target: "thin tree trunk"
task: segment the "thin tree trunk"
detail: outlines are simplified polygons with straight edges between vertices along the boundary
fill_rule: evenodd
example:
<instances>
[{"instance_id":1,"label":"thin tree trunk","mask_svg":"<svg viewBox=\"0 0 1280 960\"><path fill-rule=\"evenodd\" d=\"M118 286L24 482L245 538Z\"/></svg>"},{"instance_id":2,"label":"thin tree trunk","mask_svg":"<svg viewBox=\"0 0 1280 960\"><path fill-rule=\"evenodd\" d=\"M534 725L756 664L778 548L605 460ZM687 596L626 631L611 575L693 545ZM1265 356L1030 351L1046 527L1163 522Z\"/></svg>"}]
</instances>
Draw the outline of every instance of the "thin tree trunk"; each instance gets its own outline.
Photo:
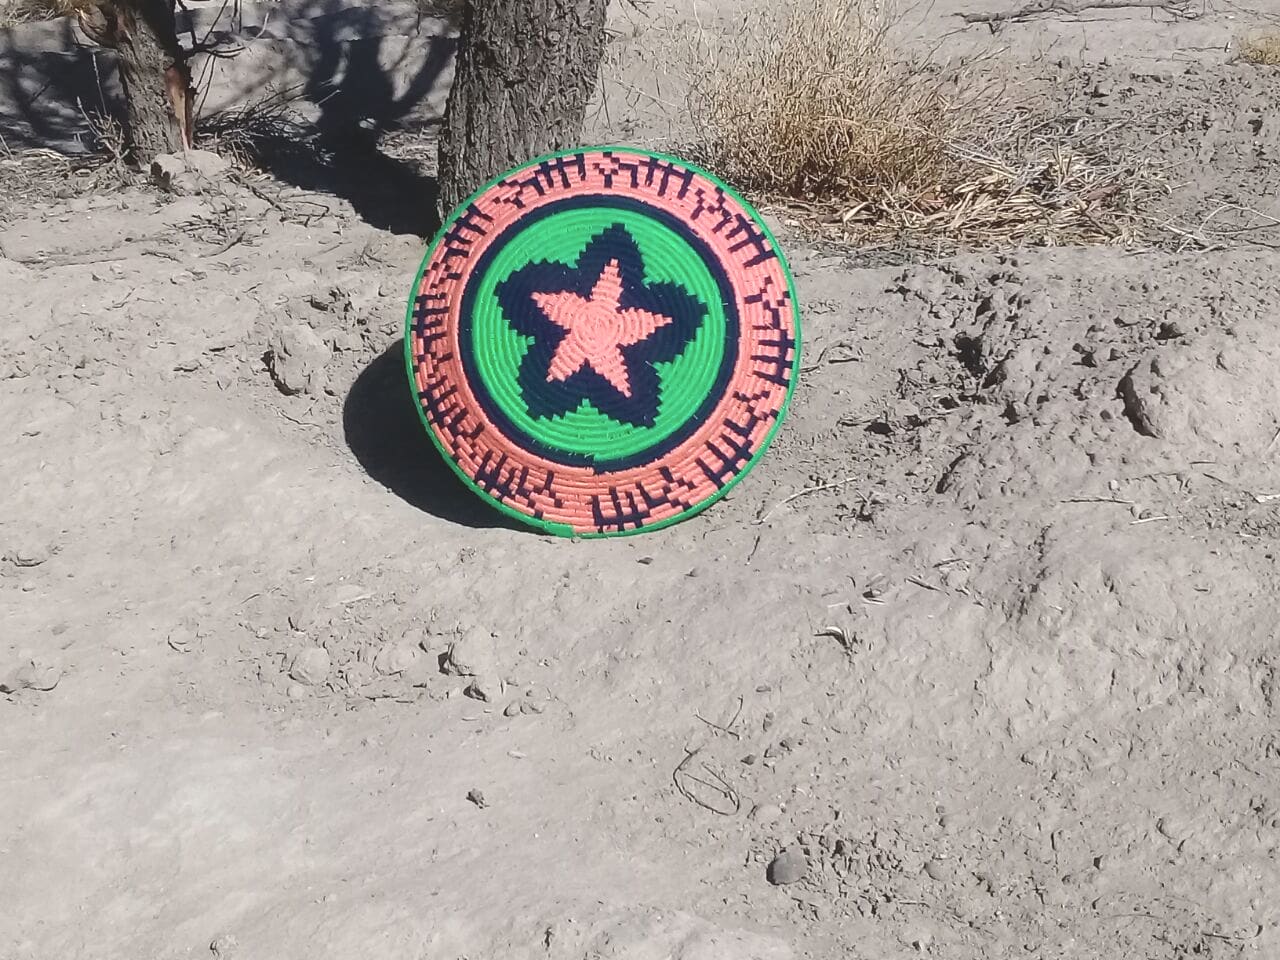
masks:
<instances>
[{"instance_id":1,"label":"thin tree trunk","mask_svg":"<svg viewBox=\"0 0 1280 960\"><path fill-rule=\"evenodd\" d=\"M606 0L466 0L454 78L439 146L439 179L441 206L445 216L487 180L536 156L577 145L587 106L595 90L605 41Z\"/></svg>"},{"instance_id":2,"label":"thin tree trunk","mask_svg":"<svg viewBox=\"0 0 1280 960\"><path fill-rule=\"evenodd\" d=\"M100 44L116 50L127 113L126 131L134 161L145 166L160 154L177 152L191 147L194 122L194 96L189 65L177 35L173 0L100 0L97 6L81 12L80 23L86 34Z\"/></svg>"}]
</instances>

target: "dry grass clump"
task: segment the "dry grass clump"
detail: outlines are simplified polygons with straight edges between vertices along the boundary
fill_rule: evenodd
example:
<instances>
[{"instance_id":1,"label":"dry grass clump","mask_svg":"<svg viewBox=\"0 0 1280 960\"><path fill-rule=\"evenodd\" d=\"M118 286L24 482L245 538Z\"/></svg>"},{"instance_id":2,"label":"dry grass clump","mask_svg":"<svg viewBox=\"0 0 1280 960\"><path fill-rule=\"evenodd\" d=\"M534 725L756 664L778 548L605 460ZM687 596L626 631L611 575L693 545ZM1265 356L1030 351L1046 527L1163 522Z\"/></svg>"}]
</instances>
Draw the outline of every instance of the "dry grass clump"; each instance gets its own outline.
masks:
<instances>
[{"instance_id":1,"label":"dry grass clump","mask_svg":"<svg viewBox=\"0 0 1280 960\"><path fill-rule=\"evenodd\" d=\"M0 0L0 26L12 26L21 23L51 19L64 15L67 11L63 0Z\"/></svg>"},{"instance_id":2,"label":"dry grass clump","mask_svg":"<svg viewBox=\"0 0 1280 960\"><path fill-rule=\"evenodd\" d=\"M948 165L946 142L966 138L979 126L982 101L960 104L951 78L942 71L895 60L888 34L893 22L888 11L867 0L797 0L748 13L740 36L725 37L718 43L702 36L706 49L691 85L690 102L696 127L709 132L706 157L724 176L758 190L799 197L849 193L874 193L886 188L918 188L934 182Z\"/></svg>"},{"instance_id":3,"label":"dry grass clump","mask_svg":"<svg viewBox=\"0 0 1280 960\"><path fill-rule=\"evenodd\" d=\"M703 34L691 69L689 105L698 140L689 150L724 178L761 198L798 202L816 210L836 210L849 230L864 239L896 236L988 243L1108 242L1132 238L1136 228L1128 214L1155 179L1149 164L1106 160L1079 122L1038 119L1019 105L1005 88L984 78L980 62L945 64L903 55L893 38L898 19L893 7L876 0L787 0L746 14L741 34L712 39Z\"/></svg>"},{"instance_id":4,"label":"dry grass clump","mask_svg":"<svg viewBox=\"0 0 1280 960\"><path fill-rule=\"evenodd\" d=\"M1240 55L1247 62L1258 65L1273 66L1280 66L1280 32L1276 32L1247 37L1240 42Z\"/></svg>"},{"instance_id":5,"label":"dry grass clump","mask_svg":"<svg viewBox=\"0 0 1280 960\"><path fill-rule=\"evenodd\" d=\"M199 121L196 132L196 146L224 156L240 169L249 172L260 172L271 164L271 160L292 157L313 157L319 149L317 131L296 115L292 108L292 97L286 94L268 97L203 118Z\"/></svg>"}]
</instances>

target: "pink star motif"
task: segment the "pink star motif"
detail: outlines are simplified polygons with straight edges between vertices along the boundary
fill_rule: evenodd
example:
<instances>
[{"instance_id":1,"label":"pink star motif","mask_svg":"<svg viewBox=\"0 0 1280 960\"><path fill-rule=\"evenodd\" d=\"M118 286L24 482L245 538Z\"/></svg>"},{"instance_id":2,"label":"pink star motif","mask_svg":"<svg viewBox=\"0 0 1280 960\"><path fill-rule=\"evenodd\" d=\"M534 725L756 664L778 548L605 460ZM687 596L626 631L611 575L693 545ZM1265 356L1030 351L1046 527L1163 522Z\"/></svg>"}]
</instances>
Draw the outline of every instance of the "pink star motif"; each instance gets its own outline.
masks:
<instances>
[{"instance_id":1,"label":"pink star motif","mask_svg":"<svg viewBox=\"0 0 1280 960\"><path fill-rule=\"evenodd\" d=\"M623 288L618 259L612 259L605 266L587 299L569 291L554 293L533 293L533 299L548 319L566 332L550 363L547 381L564 381L584 367L589 366L603 377L626 398L632 397L630 378L621 348L646 340L659 329L673 322L671 317L635 308L621 309L620 304Z\"/></svg>"}]
</instances>

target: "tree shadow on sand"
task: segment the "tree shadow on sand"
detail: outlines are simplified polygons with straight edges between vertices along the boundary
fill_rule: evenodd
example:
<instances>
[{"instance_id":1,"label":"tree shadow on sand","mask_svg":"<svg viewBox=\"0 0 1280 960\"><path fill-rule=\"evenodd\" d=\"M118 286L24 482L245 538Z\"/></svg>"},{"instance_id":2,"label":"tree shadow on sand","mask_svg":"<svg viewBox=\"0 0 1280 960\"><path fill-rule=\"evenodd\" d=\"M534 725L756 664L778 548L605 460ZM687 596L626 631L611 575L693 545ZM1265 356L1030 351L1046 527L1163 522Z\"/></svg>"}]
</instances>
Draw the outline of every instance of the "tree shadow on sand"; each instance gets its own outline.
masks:
<instances>
[{"instance_id":1,"label":"tree shadow on sand","mask_svg":"<svg viewBox=\"0 0 1280 960\"><path fill-rule=\"evenodd\" d=\"M377 5L352 6L341 0L312 0L296 7L288 29L298 40L292 47L303 61L293 66L306 77L302 97L320 110L309 137L311 150L298 150L296 140L262 152L261 161L275 177L305 189L333 194L347 200L362 219L376 228L397 234L430 237L439 227L437 182L413 164L387 155L379 145L392 132L428 130L438 124L438 117L421 117L421 107L438 88L453 59L456 42L451 36L424 33L411 38L388 36L392 29Z\"/></svg>"},{"instance_id":2,"label":"tree shadow on sand","mask_svg":"<svg viewBox=\"0 0 1280 960\"><path fill-rule=\"evenodd\" d=\"M232 105L200 119L196 136L207 145L234 138L259 166L285 183L345 199L369 225L396 234L429 238L439 226L436 183L418 164L390 156L382 147L388 134L423 134L424 145L438 123L456 44L445 21L410 17L408 4L353 4L348 0L288 0L259 9L262 21L251 26L215 12L179 19L183 40L238 54L225 61L196 59L196 73L206 82L215 72ZM8 148L48 148L73 155L97 150L91 114L120 118L123 112L115 55L86 42L69 17L56 21L0 29L0 137Z\"/></svg>"},{"instance_id":3,"label":"tree shadow on sand","mask_svg":"<svg viewBox=\"0 0 1280 960\"><path fill-rule=\"evenodd\" d=\"M472 528L525 529L486 504L459 479L428 437L407 379L403 340L399 340L360 373L344 404L344 431L347 445L368 475L415 508L448 521Z\"/></svg>"},{"instance_id":4,"label":"tree shadow on sand","mask_svg":"<svg viewBox=\"0 0 1280 960\"><path fill-rule=\"evenodd\" d=\"M124 113L113 54L89 44L77 31L70 17L59 20L0 28L0 137L7 149L50 149L69 155L92 154L97 148L93 116L119 118Z\"/></svg>"}]
</instances>

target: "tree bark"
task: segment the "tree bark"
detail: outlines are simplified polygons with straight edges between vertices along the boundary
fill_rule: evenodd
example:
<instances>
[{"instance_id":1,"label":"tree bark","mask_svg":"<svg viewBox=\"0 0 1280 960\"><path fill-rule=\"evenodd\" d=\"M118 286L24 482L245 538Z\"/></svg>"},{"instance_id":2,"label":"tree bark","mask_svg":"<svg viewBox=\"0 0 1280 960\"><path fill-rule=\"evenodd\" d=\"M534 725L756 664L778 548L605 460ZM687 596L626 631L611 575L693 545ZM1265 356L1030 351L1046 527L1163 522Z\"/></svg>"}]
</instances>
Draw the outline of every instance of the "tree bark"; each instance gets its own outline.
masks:
<instances>
[{"instance_id":1,"label":"tree bark","mask_svg":"<svg viewBox=\"0 0 1280 960\"><path fill-rule=\"evenodd\" d=\"M439 146L439 184L442 213L444 218L487 180L536 156L577 146L587 106L595 90L605 41L606 0L467 0L463 16L455 72Z\"/></svg>"},{"instance_id":2,"label":"tree bark","mask_svg":"<svg viewBox=\"0 0 1280 960\"><path fill-rule=\"evenodd\" d=\"M158 155L191 148L194 123L194 96L187 56L178 39L173 0L99 0L98 4L80 12L80 22L85 34L100 44L116 50L122 87L126 102L126 130L129 150L135 162L145 167Z\"/></svg>"}]
</instances>

